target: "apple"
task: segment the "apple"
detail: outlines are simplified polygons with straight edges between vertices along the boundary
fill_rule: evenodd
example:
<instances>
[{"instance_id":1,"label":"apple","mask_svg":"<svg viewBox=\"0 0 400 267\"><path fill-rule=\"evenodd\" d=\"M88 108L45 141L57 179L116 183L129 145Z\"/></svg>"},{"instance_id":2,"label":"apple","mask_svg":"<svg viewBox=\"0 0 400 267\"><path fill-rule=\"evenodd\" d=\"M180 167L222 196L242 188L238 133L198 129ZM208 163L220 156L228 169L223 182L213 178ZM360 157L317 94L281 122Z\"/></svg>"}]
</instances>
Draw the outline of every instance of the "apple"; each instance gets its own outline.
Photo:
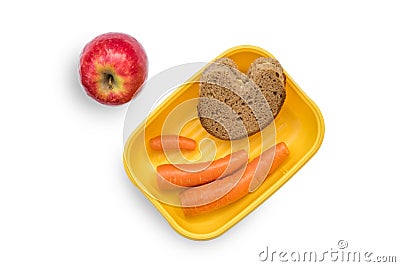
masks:
<instances>
[{"instance_id":1,"label":"apple","mask_svg":"<svg viewBox=\"0 0 400 267\"><path fill-rule=\"evenodd\" d=\"M106 105L120 105L129 102L138 92L148 75L148 61L146 53L142 45L134 38L127 34L114 32L110 32L98 36L85 45L80 56L79 72L81 83L87 94L94 99L99 102Z\"/></svg>"}]
</instances>

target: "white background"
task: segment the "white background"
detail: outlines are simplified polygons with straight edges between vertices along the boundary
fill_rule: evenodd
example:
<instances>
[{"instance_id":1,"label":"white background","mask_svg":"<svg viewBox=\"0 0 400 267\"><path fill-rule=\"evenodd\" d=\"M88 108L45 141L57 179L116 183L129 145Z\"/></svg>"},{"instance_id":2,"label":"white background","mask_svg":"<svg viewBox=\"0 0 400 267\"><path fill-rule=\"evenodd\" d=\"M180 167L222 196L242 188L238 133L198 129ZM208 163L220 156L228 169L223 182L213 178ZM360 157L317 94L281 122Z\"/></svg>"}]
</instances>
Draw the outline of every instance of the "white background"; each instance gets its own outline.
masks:
<instances>
[{"instance_id":1,"label":"white background","mask_svg":"<svg viewBox=\"0 0 400 267\"><path fill-rule=\"evenodd\" d=\"M1 101L0 166L0 266L135 266L148 265L187 266L266 265L271 263L259 261L258 254L268 246L270 250L317 251L336 249L338 240L347 240L352 251L371 251L378 255L396 255L399 262L399 158L400 147L398 117L400 111L398 78L400 73L399 7L396 1L247 1L221 3L217 1L181 2L115 1L82 1L10 1L1 4L0 81ZM220 237L209 241L192 241L176 233L126 176L122 162L124 118L128 105L109 107L98 104L87 97L80 86L77 71L80 52L84 45L97 35L109 31L125 32L137 38L146 49L149 59L149 77L169 67L189 62L208 61L232 46L250 44L265 48L279 60L286 70L322 111L326 126L325 138L320 150L288 183L256 210Z\"/></svg>"}]
</instances>

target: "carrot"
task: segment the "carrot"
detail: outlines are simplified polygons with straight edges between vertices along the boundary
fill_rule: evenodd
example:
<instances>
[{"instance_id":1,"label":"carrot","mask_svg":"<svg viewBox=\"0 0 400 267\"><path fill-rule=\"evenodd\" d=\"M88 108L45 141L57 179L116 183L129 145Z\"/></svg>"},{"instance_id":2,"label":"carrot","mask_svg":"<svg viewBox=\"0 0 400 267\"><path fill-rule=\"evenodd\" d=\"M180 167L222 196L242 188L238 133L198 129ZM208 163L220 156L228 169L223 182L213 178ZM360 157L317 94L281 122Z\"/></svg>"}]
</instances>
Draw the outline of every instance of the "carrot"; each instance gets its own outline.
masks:
<instances>
[{"instance_id":1,"label":"carrot","mask_svg":"<svg viewBox=\"0 0 400 267\"><path fill-rule=\"evenodd\" d=\"M207 204L212 202L222 197L230 191L238 182L240 180L246 169L245 165L236 171L234 173L222 178L206 184L190 188L181 192L179 198L180 196L181 206L184 207L188 207L199 206Z\"/></svg>"},{"instance_id":2,"label":"carrot","mask_svg":"<svg viewBox=\"0 0 400 267\"><path fill-rule=\"evenodd\" d=\"M289 151L285 143L281 142L274 147L268 149L249 163L240 179L235 181L236 178L234 174L208 184L198 187L187 189L180 194L180 200L185 216L192 216L202 214L213 211L226 206L246 196L250 191L250 186L253 180L258 181L263 181L266 176L274 172L277 168L289 155ZM213 187L230 187L234 181L236 183L231 190L221 197L217 194L221 193ZM265 166L270 166L269 170L264 170ZM212 201L203 205L206 201Z\"/></svg>"},{"instance_id":3,"label":"carrot","mask_svg":"<svg viewBox=\"0 0 400 267\"><path fill-rule=\"evenodd\" d=\"M176 188L176 186L185 187L189 187L196 186L210 182L227 175L231 174L242 166L247 162L248 158L247 152L244 150L240 150L224 157L213 161L189 164L165 164L157 166L157 180L159 189L166 190Z\"/></svg>"},{"instance_id":4,"label":"carrot","mask_svg":"<svg viewBox=\"0 0 400 267\"><path fill-rule=\"evenodd\" d=\"M259 157L259 161L256 172L253 178L250 183L249 188L249 192L253 192L261 185L268 175L270 173L274 172L279 166L289 155L289 150L284 142L281 142L275 145L275 149L271 148L263 152Z\"/></svg>"},{"instance_id":5,"label":"carrot","mask_svg":"<svg viewBox=\"0 0 400 267\"><path fill-rule=\"evenodd\" d=\"M149 145L151 149L160 151L175 150L195 150L197 146L197 144L195 140L183 136L175 135L160 135L158 136L153 138L149 140Z\"/></svg>"}]
</instances>

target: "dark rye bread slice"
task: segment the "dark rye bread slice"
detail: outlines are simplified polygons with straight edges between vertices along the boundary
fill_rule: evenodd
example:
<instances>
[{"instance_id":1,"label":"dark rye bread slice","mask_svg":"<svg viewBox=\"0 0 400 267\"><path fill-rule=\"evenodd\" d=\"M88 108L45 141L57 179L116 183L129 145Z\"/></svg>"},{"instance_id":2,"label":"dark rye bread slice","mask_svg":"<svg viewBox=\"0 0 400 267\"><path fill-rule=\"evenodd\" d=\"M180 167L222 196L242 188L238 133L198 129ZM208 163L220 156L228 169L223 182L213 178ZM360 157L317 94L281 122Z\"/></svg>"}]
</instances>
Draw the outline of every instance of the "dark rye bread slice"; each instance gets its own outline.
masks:
<instances>
[{"instance_id":1,"label":"dark rye bread slice","mask_svg":"<svg viewBox=\"0 0 400 267\"><path fill-rule=\"evenodd\" d=\"M266 100L258 86L244 74L238 70L235 62L228 58L223 58L217 60L205 69L200 80L200 96L197 108L201 124L206 131L217 138L225 140L231 140L240 139L254 134L263 129L273 121L273 115Z\"/></svg>"},{"instance_id":2,"label":"dark rye bread slice","mask_svg":"<svg viewBox=\"0 0 400 267\"><path fill-rule=\"evenodd\" d=\"M271 58L260 57L255 60L250 66L247 74L250 79L254 81L254 83L258 85L269 104L273 114L274 118L277 116L281 109L286 98L286 91L285 87L286 83L286 78L282 67L278 60Z\"/></svg>"}]
</instances>

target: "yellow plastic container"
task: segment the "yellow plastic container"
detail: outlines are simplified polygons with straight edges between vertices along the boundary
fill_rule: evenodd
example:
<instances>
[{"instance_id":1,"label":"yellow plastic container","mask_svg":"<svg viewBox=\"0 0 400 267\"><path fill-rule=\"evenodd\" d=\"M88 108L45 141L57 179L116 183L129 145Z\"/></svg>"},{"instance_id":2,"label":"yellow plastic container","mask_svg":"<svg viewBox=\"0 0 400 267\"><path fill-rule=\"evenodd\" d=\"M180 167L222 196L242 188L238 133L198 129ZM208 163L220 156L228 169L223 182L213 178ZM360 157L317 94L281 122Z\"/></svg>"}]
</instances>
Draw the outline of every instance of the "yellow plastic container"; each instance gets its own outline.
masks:
<instances>
[{"instance_id":1,"label":"yellow plastic container","mask_svg":"<svg viewBox=\"0 0 400 267\"><path fill-rule=\"evenodd\" d=\"M152 151L147 147L149 139L161 133L164 121L169 120L168 115L173 112L176 106L186 103L183 109L192 112L196 109L196 101L189 101L198 97L199 87L198 83L187 83L174 90L171 95L153 110L148 117L147 121L143 123L132 132L125 144L123 159L126 172L132 182L138 187L178 233L190 239L201 240L214 238L222 234L250 213L267 199L292 177L318 150L323 140L324 132L324 123L322 115L318 108L313 102L299 87L285 71L287 79L286 84L287 96L284 104L275 121L275 142L285 141L291 153L287 160L271 175L265 181L258 189L240 200L226 207L210 213L193 217L185 217L181 207L167 204L158 200L146 188L143 183L148 183L147 187L155 187L155 166L169 162L163 153ZM261 56L266 57L273 57L270 53L258 47L245 45L231 48L216 58L229 57L235 61L242 72L246 72L252 61ZM216 143L216 154L211 156L217 158L230 152L230 146L208 134L202 127L198 120L194 119L184 125L179 125L179 118L174 118L181 134L192 138L198 141L208 138ZM259 154L259 138L257 134L249 138L250 145L249 158L253 158ZM185 153L186 160L197 159L207 153L202 154L197 151ZM188 81L198 81L201 74L200 70ZM167 128L174 124L169 121Z\"/></svg>"}]
</instances>

